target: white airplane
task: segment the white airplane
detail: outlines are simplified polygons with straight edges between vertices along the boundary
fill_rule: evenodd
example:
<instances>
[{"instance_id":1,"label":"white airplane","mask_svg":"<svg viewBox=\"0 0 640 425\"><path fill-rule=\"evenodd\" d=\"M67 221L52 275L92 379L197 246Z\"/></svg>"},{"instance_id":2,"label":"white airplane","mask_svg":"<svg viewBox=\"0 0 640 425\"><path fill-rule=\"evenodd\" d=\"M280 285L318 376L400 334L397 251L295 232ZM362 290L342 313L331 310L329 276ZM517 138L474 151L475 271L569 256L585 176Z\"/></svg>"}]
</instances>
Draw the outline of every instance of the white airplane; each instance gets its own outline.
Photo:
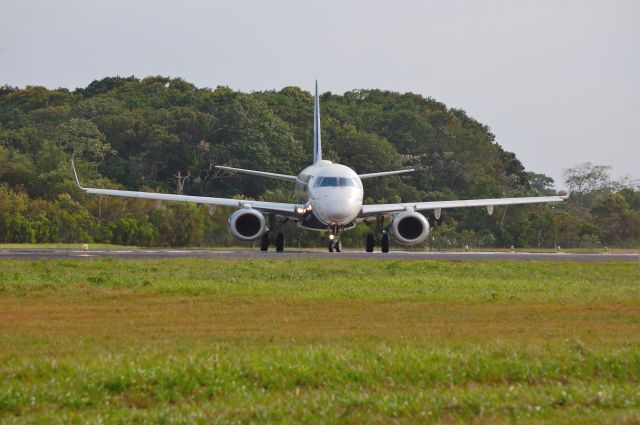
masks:
<instances>
[{"instance_id":1,"label":"white airplane","mask_svg":"<svg viewBox=\"0 0 640 425\"><path fill-rule=\"evenodd\" d=\"M555 202L563 201L567 196L554 196L396 203L363 205L363 179L413 172L412 168L374 173L359 174L349 167L322 159L318 88L316 80L315 92L313 164L303 170L298 176L220 166L219 169L294 182L297 203L283 203L133 191L81 187L73 161L72 166L78 187L90 194L207 204L213 208L218 205L238 208L228 218L228 229L232 236L239 241L261 241L260 247L262 251L267 251L270 244L274 243L277 252L283 252L285 243L283 233L279 233L274 237L270 230L275 228L276 220L283 222L294 221L300 228L328 233L328 248L330 252L340 252L342 248L340 237L342 232L353 228L360 222L375 224L375 233L368 233L364 247L367 252L373 252L375 245L379 245L382 252L389 252L390 234L400 244L412 245L421 243L427 238L430 228L427 218L417 211L431 210L438 220L443 209L463 207L486 207L489 214L493 213L494 206ZM390 224L385 227L387 218Z\"/></svg>"}]
</instances>

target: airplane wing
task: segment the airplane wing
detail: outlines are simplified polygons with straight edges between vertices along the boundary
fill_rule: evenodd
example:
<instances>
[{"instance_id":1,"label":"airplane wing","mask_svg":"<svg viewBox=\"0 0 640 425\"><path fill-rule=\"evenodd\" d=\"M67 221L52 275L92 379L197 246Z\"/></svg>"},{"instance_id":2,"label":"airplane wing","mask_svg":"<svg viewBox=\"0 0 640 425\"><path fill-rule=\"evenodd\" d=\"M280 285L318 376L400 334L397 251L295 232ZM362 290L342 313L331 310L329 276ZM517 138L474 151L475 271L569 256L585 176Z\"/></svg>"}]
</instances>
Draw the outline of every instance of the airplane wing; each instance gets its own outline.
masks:
<instances>
[{"instance_id":1,"label":"airplane wing","mask_svg":"<svg viewBox=\"0 0 640 425\"><path fill-rule=\"evenodd\" d=\"M422 210L436 210L438 216L441 209L476 207L487 207L491 213L494 206L515 205L555 202L561 202L569 196L545 196L543 197L498 198L492 199L460 200L444 201L414 202L390 204L383 204L363 205L360 217L365 218L371 216L376 216L399 212L412 208L417 211Z\"/></svg>"},{"instance_id":2,"label":"airplane wing","mask_svg":"<svg viewBox=\"0 0 640 425\"><path fill-rule=\"evenodd\" d=\"M249 207L269 213L274 213L285 216L290 217L295 215L296 209L299 205L288 203L283 203L249 200L225 198L204 197L161 193L132 191L124 190L93 188L86 188L82 186L79 181L75 166L72 161L72 166L77 186L86 193L91 194L146 199L161 201L167 201L186 202L210 205L214 205L234 207L240 208L245 207Z\"/></svg>"},{"instance_id":3,"label":"airplane wing","mask_svg":"<svg viewBox=\"0 0 640 425\"><path fill-rule=\"evenodd\" d=\"M215 166L215 168L220 169L242 173L255 175L265 177L284 180L292 181L296 181L297 177L292 175L287 175L275 173L260 171L237 168L222 166Z\"/></svg>"},{"instance_id":4,"label":"airplane wing","mask_svg":"<svg viewBox=\"0 0 640 425\"><path fill-rule=\"evenodd\" d=\"M382 172L372 173L360 174L358 175L360 179L369 179L367 178L386 176L400 174L407 173L415 171L412 167L407 169L399 170Z\"/></svg>"}]
</instances>

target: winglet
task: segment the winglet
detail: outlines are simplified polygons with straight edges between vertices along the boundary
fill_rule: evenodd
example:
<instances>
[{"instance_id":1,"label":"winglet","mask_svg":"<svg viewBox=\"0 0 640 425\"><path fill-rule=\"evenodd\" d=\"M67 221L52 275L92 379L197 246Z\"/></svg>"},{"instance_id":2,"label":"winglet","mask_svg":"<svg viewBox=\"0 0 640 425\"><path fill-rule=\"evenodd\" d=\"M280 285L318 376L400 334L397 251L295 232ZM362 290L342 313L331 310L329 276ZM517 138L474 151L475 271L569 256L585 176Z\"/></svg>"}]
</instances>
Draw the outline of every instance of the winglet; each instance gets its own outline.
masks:
<instances>
[{"instance_id":1,"label":"winglet","mask_svg":"<svg viewBox=\"0 0 640 425\"><path fill-rule=\"evenodd\" d=\"M71 164L75 179L75 181L77 185L80 189L84 190L79 181L78 175L76 170L74 161L74 157L72 155L71 160Z\"/></svg>"}]
</instances>

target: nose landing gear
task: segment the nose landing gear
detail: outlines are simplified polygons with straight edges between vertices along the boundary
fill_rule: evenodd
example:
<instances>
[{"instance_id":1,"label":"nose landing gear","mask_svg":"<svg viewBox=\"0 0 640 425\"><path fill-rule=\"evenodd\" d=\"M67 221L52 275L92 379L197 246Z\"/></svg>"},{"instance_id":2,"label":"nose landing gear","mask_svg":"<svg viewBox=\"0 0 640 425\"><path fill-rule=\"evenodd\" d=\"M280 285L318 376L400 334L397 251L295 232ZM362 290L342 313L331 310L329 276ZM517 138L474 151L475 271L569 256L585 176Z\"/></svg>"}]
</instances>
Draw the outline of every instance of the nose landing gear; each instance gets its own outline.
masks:
<instances>
[{"instance_id":1,"label":"nose landing gear","mask_svg":"<svg viewBox=\"0 0 640 425\"><path fill-rule=\"evenodd\" d=\"M342 244L339 238L339 230L338 226L332 226L334 227L329 229L329 234L328 251L331 252L341 252L342 250Z\"/></svg>"},{"instance_id":2,"label":"nose landing gear","mask_svg":"<svg viewBox=\"0 0 640 425\"><path fill-rule=\"evenodd\" d=\"M342 244L340 240L336 240L332 241L330 240L328 244L328 248L329 252L341 252L342 250Z\"/></svg>"}]
</instances>

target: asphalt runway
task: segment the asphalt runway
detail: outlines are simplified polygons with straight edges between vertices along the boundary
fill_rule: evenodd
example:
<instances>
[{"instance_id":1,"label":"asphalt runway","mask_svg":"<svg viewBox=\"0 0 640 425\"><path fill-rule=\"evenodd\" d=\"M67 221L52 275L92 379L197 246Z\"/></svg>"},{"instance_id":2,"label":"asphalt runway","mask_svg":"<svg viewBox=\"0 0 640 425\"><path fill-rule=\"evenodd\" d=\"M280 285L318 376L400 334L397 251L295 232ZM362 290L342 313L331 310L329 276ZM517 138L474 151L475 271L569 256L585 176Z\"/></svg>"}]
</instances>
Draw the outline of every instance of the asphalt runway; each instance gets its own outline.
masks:
<instances>
[{"instance_id":1,"label":"asphalt runway","mask_svg":"<svg viewBox=\"0 0 640 425\"><path fill-rule=\"evenodd\" d=\"M392 251L384 254L380 252L368 253L360 251L346 251L339 253L333 253L310 250L298 250L294 249L279 253L272 251L262 252L258 250L244 249L233 250L193 249L92 249L86 254L80 249L31 248L27 249L12 248L8 249L0 249L0 259L24 259L24 260L73 258L78 260L96 258L144 259L181 258L212 259L218 258L223 259L292 259L321 258L332 259L409 260L423 261L427 260L476 261L506 260L529 261L568 261L591 262L626 261L640 262L640 253L628 254L613 253L591 254L563 253L499 252L430 252L408 251Z\"/></svg>"}]
</instances>

